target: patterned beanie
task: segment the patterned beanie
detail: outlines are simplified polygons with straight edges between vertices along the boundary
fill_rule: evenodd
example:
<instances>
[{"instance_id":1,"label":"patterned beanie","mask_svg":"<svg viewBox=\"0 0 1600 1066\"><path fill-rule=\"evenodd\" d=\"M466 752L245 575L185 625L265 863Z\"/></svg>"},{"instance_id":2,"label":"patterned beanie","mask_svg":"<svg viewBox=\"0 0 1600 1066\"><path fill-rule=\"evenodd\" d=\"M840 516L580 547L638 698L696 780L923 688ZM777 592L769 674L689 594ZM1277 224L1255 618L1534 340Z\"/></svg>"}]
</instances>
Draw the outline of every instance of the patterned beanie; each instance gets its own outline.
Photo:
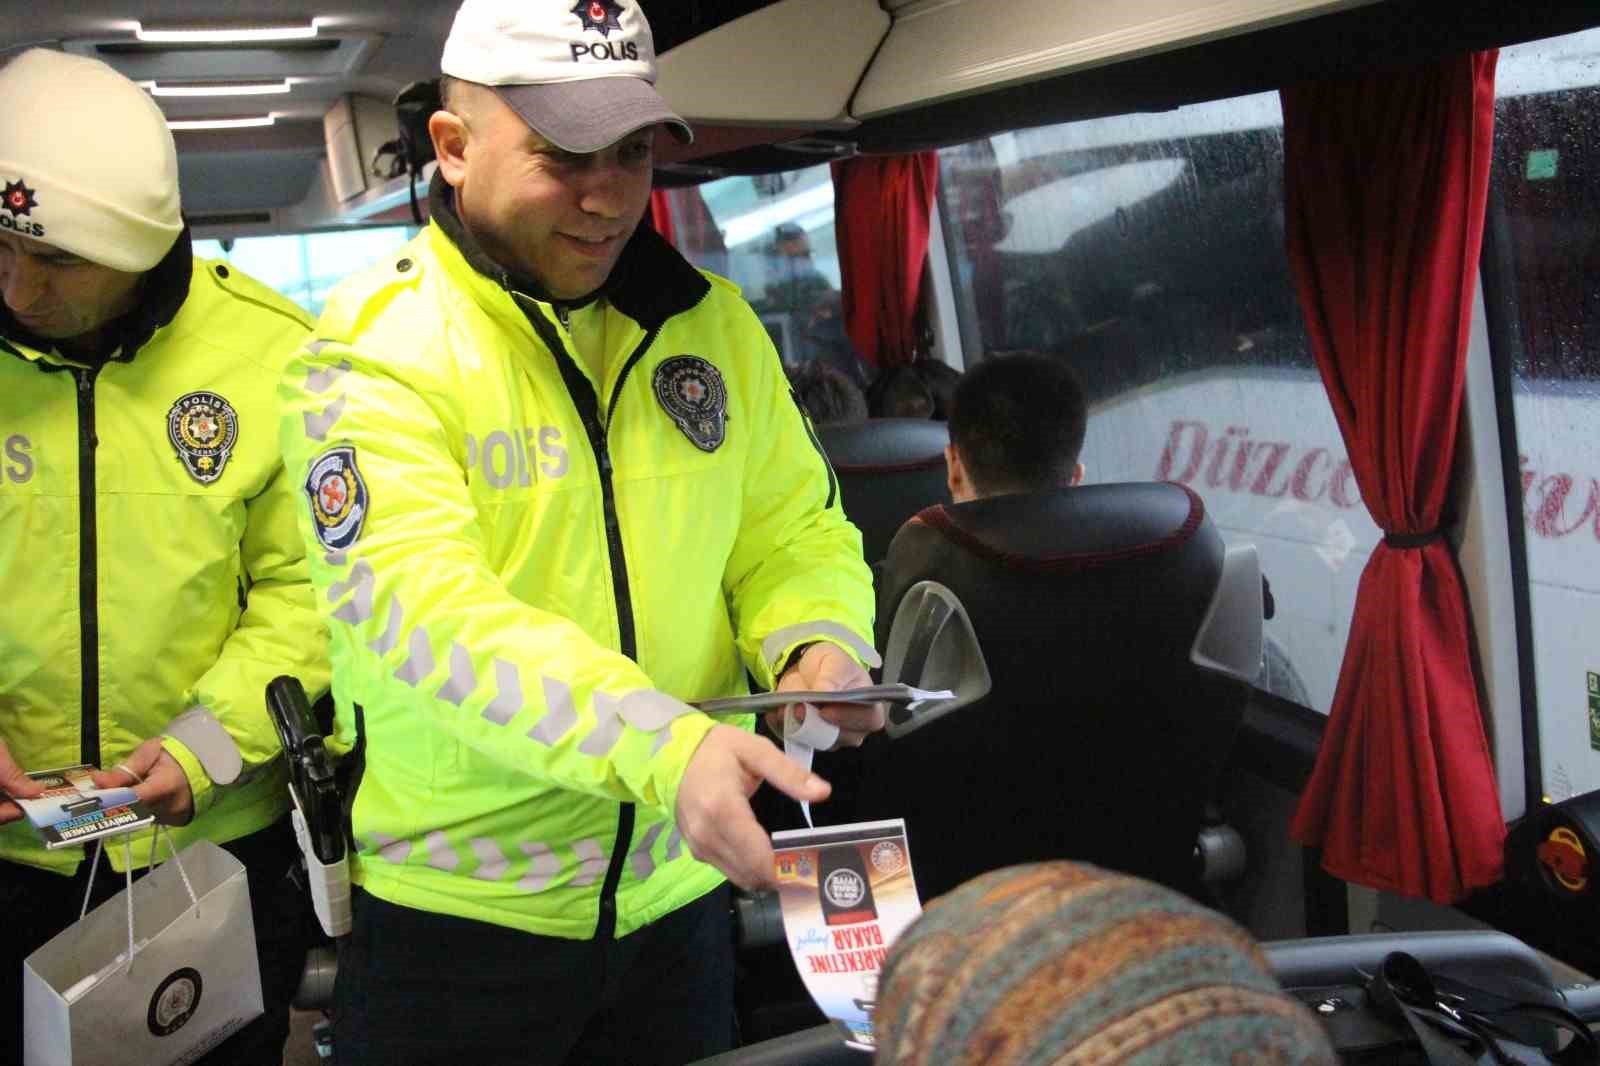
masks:
<instances>
[{"instance_id":1,"label":"patterned beanie","mask_svg":"<svg viewBox=\"0 0 1600 1066\"><path fill-rule=\"evenodd\" d=\"M1159 885L1082 864L1054 862L1010 867L980 876L937 900L895 941L882 972L874 1015L879 1065L912 1066L1336 1066L1338 1061L1313 1014L1281 992L1250 935L1225 918Z\"/></svg>"},{"instance_id":2,"label":"patterned beanie","mask_svg":"<svg viewBox=\"0 0 1600 1066\"><path fill-rule=\"evenodd\" d=\"M156 265L171 248L182 230L175 145L161 110L145 91L101 61L36 47L22 53L0 69L0 180L0 232L17 233L117 270L140 273Z\"/></svg>"}]
</instances>

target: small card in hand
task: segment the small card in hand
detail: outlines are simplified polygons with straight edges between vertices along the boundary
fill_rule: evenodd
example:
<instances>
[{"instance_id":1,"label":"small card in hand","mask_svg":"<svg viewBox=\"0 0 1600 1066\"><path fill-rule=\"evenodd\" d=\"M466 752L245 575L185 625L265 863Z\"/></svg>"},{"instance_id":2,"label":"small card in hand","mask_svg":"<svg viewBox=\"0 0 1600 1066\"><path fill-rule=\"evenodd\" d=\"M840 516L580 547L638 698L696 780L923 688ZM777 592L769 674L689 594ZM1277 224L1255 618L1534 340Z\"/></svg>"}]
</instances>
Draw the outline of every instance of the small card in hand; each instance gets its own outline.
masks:
<instances>
[{"instance_id":1,"label":"small card in hand","mask_svg":"<svg viewBox=\"0 0 1600 1066\"><path fill-rule=\"evenodd\" d=\"M91 776L94 768L87 764L30 773L29 778L47 787L42 796L14 800L23 810L49 850L80 845L105 836L129 832L154 822L154 814L138 800L133 789L128 787L101 789L94 786Z\"/></svg>"}]
</instances>

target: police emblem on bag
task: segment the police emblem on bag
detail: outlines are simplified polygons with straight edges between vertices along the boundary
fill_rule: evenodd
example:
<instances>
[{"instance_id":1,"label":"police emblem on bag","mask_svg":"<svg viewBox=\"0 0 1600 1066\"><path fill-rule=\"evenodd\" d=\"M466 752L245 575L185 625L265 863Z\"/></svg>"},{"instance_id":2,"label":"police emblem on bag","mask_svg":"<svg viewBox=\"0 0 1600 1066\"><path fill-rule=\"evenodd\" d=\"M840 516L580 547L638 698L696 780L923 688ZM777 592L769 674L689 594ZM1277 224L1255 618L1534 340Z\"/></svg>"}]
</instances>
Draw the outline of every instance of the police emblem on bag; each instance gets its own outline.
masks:
<instances>
[{"instance_id":1,"label":"police emblem on bag","mask_svg":"<svg viewBox=\"0 0 1600 1066\"><path fill-rule=\"evenodd\" d=\"M653 380L654 390L659 403L689 440L703 451L713 452L724 442L727 416L727 391L720 372L708 361L694 355L678 355L663 361L656 369Z\"/></svg>"},{"instance_id":2,"label":"police emblem on bag","mask_svg":"<svg viewBox=\"0 0 1600 1066\"><path fill-rule=\"evenodd\" d=\"M150 1002L147 1012L147 1026L152 1034L161 1037L168 1036L180 1029L192 1018L199 1006L203 990L203 981L199 972L188 966L172 973L160 983Z\"/></svg>"},{"instance_id":3,"label":"police emblem on bag","mask_svg":"<svg viewBox=\"0 0 1600 1066\"><path fill-rule=\"evenodd\" d=\"M218 479L230 457L238 436L238 416L231 403L218 394L206 390L186 394L174 402L168 413L169 438L185 468L199 483L208 484Z\"/></svg>"},{"instance_id":4,"label":"police emblem on bag","mask_svg":"<svg viewBox=\"0 0 1600 1066\"><path fill-rule=\"evenodd\" d=\"M315 460L303 486L310 503L316 535L323 546L335 551L347 548L360 536L368 509L367 489L356 465L355 448L348 446L340 446L328 450Z\"/></svg>"}]
</instances>

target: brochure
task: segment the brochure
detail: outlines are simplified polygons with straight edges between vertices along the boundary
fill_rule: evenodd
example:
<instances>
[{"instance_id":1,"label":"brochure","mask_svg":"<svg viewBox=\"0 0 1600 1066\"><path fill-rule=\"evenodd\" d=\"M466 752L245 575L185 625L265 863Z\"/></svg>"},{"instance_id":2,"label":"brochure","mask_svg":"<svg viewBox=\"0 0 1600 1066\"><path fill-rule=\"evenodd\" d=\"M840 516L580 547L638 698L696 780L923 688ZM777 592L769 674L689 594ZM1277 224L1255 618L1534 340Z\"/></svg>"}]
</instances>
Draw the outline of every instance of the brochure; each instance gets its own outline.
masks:
<instances>
[{"instance_id":1,"label":"brochure","mask_svg":"<svg viewBox=\"0 0 1600 1066\"><path fill-rule=\"evenodd\" d=\"M914 708L922 703L955 699L955 692L948 690L925 690L901 682L834 691L793 690L782 692L773 691L745 696L711 699L696 701L692 705L705 713L715 715L749 713L797 703L860 703L891 702L907 704Z\"/></svg>"},{"instance_id":2,"label":"brochure","mask_svg":"<svg viewBox=\"0 0 1600 1066\"><path fill-rule=\"evenodd\" d=\"M773 833L779 896L786 938L802 980L818 1008L843 1029L847 1045L869 1051L875 1047L871 1016L876 999L878 976L892 942L921 913L902 819Z\"/></svg>"},{"instance_id":3,"label":"brochure","mask_svg":"<svg viewBox=\"0 0 1600 1066\"><path fill-rule=\"evenodd\" d=\"M154 816L129 787L98 789L92 783L93 766L80 765L28 773L30 778L46 786L46 791L38 797L14 800L23 810L49 849L77 846L105 836L129 832L154 822Z\"/></svg>"}]
</instances>

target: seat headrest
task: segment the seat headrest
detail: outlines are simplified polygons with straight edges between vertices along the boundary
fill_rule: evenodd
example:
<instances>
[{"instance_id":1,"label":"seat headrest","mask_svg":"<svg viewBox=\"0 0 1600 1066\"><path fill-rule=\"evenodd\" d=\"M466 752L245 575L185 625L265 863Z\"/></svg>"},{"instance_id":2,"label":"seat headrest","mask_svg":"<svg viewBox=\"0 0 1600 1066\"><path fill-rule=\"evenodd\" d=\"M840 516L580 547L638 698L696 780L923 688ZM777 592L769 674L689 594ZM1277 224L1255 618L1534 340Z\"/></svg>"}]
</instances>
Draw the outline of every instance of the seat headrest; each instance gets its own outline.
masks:
<instances>
[{"instance_id":1,"label":"seat headrest","mask_svg":"<svg viewBox=\"0 0 1600 1066\"><path fill-rule=\"evenodd\" d=\"M1079 569L1166 552L1187 542L1200 528L1206 514L1202 499L1186 487L1173 483L1126 483L1064 488L1051 492L998 496L951 506L936 505L918 513L916 520L935 529L974 556L1012 568L1047 573Z\"/></svg>"},{"instance_id":2,"label":"seat headrest","mask_svg":"<svg viewBox=\"0 0 1600 1066\"><path fill-rule=\"evenodd\" d=\"M870 564L882 560L897 529L920 510L933 504L949 502L943 451L949 439L946 424L923 419L875 419L860 423L818 425L818 437L838 477L844 512L862 532L864 557Z\"/></svg>"},{"instance_id":3,"label":"seat headrest","mask_svg":"<svg viewBox=\"0 0 1600 1066\"><path fill-rule=\"evenodd\" d=\"M900 418L882 418L848 424L825 424L817 427L819 437L837 473L890 474L925 468L943 469L943 450L949 441L947 424L926 419Z\"/></svg>"}]
</instances>

